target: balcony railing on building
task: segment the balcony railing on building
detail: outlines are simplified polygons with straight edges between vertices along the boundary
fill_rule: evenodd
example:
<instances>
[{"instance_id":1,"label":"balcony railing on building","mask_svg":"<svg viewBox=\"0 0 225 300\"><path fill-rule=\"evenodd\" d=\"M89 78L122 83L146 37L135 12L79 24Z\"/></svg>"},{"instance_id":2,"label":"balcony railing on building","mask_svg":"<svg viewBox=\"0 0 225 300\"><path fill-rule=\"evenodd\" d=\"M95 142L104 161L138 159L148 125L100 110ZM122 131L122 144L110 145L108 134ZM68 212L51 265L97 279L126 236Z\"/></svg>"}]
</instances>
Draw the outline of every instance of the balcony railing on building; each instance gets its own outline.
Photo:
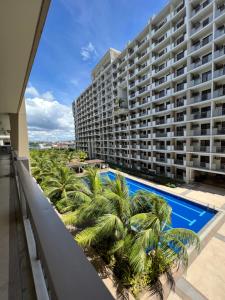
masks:
<instances>
[{"instance_id":1,"label":"balcony railing on building","mask_svg":"<svg viewBox=\"0 0 225 300\"><path fill-rule=\"evenodd\" d=\"M212 4L212 0L204 0L203 2L199 4L194 8L193 9L192 14L191 12L191 17L195 16L197 14L203 9L209 5L211 2Z\"/></svg>"}]
</instances>

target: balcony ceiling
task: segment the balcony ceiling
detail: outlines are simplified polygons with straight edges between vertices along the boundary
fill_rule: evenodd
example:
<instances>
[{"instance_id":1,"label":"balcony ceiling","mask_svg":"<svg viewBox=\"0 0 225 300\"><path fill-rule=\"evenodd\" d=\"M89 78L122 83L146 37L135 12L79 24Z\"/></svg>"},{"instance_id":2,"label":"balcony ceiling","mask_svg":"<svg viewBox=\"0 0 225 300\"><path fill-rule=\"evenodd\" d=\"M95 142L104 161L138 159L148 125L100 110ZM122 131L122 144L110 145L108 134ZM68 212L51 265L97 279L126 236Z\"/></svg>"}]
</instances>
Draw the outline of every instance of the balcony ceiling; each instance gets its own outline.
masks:
<instances>
[{"instance_id":1,"label":"balcony ceiling","mask_svg":"<svg viewBox=\"0 0 225 300\"><path fill-rule=\"evenodd\" d=\"M49 6L50 0L8 0L6 1L0 1L0 113L16 113L20 107L35 55L46 16Z\"/></svg>"}]
</instances>

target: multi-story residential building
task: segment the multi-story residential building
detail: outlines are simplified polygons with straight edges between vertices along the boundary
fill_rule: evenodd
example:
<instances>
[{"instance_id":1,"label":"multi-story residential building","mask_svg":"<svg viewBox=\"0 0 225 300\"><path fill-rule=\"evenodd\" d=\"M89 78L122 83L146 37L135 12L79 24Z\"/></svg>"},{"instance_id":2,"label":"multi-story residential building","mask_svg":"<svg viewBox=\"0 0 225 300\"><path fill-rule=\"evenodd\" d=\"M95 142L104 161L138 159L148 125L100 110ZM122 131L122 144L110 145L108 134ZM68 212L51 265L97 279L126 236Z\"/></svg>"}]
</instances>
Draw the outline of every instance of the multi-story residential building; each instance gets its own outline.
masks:
<instances>
[{"instance_id":1,"label":"multi-story residential building","mask_svg":"<svg viewBox=\"0 0 225 300\"><path fill-rule=\"evenodd\" d=\"M121 52L113 49L109 50L94 69L92 73L92 84L73 102L73 108L75 127L75 137L77 147L88 152L90 157L100 158L110 162L139 170L148 170L159 174L189 182L202 172L225 175L225 2L220 0L173 0L156 16L152 17L147 25L139 35Z\"/></svg>"}]
</instances>

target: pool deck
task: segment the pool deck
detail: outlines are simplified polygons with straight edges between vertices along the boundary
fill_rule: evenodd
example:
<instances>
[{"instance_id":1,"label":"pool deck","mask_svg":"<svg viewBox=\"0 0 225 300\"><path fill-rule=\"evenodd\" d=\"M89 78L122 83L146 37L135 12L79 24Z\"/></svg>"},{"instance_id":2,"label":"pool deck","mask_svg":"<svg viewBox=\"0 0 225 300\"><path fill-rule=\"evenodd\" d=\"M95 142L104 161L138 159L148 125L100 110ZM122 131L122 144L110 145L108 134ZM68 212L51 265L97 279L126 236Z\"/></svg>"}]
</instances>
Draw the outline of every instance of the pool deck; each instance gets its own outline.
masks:
<instances>
[{"instance_id":1,"label":"pool deck","mask_svg":"<svg viewBox=\"0 0 225 300\"><path fill-rule=\"evenodd\" d=\"M216 209L220 211L220 220L211 233L205 241L199 254L193 258L188 270L176 281L176 288L175 292L171 292L167 299L172 300L191 300L189 299L198 300L224 300L225 298L225 189L213 186L198 183L186 184L175 188L171 188L132 176L126 173L120 172L119 173L127 177L176 195L183 197L187 199ZM205 227L211 227L216 220ZM115 170L109 168L107 171L115 172ZM205 235L209 229L210 228L205 228Z\"/></svg>"}]
</instances>

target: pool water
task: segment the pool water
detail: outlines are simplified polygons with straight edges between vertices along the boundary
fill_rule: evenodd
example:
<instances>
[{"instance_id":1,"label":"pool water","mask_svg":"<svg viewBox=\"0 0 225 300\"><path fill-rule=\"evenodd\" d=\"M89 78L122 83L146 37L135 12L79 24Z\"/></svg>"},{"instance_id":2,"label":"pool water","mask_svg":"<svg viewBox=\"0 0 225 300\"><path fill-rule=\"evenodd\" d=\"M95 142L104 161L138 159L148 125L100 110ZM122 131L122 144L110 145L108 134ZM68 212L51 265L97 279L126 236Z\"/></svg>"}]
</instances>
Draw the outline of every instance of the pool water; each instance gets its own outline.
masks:
<instances>
[{"instance_id":1,"label":"pool water","mask_svg":"<svg viewBox=\"0 0 225 300\"><path fill-rule=\"evenodd\" d=\"M171 219L173 228L184 228L192 230L197 233L216 215L217 211L200 204L187 200L179 196L174 195L150 186L144 184L126 177L126 182L129 189L130 195L132 195L138 191L141 190L147 191L155 194L165 199L172 208L172 214ZM101 174L102 177L107 176L112 180L116 179L115 178L116 174L110 171L109 172L105 172Z\"/></svg>"}]
</instances>

